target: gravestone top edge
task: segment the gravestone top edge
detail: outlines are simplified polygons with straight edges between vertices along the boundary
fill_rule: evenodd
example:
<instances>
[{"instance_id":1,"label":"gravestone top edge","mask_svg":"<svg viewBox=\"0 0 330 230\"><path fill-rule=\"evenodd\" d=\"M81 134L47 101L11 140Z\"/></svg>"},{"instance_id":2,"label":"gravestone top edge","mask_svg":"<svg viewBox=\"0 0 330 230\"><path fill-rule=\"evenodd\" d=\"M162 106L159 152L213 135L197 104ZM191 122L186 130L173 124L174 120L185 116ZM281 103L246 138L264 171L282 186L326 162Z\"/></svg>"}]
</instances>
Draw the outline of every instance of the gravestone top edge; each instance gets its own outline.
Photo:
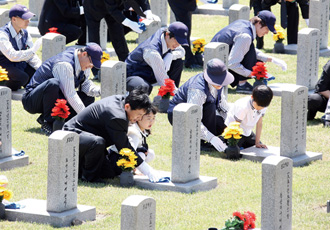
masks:
<instances>
[{"instance_id":1,"label":"gravestone top edge","mask_svg":"<svg viewBox=\"0 0 330 230\"><path fill-rule=\"evenodd\" d=\"M145 201L150 199L154 201L155 200L151 197L139 195L132 195L128 197L122 202L122 205L125 205L137 207L141 202Z\"/></svg>"},{"instance_id":2,"label":"gravestone top edge","mask_svg":"<svg viewBox=\"0 0 330 230\"><path fill-rule=\"evenodd\" d=\"M227 46L229 49L229 45L225 43L221 42L211 42L207 44L206 44L205 48L216 48L220 46Z\"/></svg>"},{"instance_id":3,"label":"gravestone top edge","mask_svg":"<svg viewBox=\"0 0 330 230\"><path fill-rule=\"evenodd\" d=\"M307 34L315 31L319 32L320 30L317 28L304 28L300 30L299 30L298 34Z\"/></svg>"},{"instance_id":4,"label":"gravestone top edge","mask_svg":"<svg viewBox=\"0 0 330 230\"><path fill-rule=\"evenodd\" d=\"M58 130L54 132L49 136L49 139L57 140L61 140L65 138L70 135L77 136L77 137L80 136L76 133L71 131L60 130Z\"/></svg>"},{"instance_id":5,"label":"gravestone top edge","mask_svg":"<svg viewBox=\"0 0 330 230\"><path fill-rule=\"evenodd\" d=\"M283 92L293 93L298 90L302 90L302 89L307 91L308 93L308 88L305 86L300 85L296 85L292 84L293 85L289 87L291 88L286 87L288 88L284 88L282 92L285 93Z\"/></svg>"},{"instance_id":6,"label":"gravestone top edge","mask_svg":"<svg viewBox=\"0 0 330 230\"><path fill-rule=\"evenodd\" d=\"M121 61L110 60L106 60L108 61L103 62L101 66L101 68L104 67L111 67L111 68L119 64L123 64L122 63L126 65L126 63Z\"/></svg>"},{"instance_id":7,"label":"gravestone top edge","mask_svg":"<svg viewBox=\"0 0 330 230\"><path fill-rule=\"evenodd\" d=\"M277 156L269 156L267 157L262 161L262 165L277 165L284 161L288 161L292 163L290 164L293 164L293 160L287 157Z\"/></svg>"},{"instance_id":8,"label":"gravestone top edge","mask_svg":"<svg viewBox=\"0 0 330 230\"><path fill-rule=\"evenodd\" d=\"M240 10L244 8L248 8L250 7L245 5L239 4L234 4L230 6L229 11L234 10Z\"/></svg>"},{"instance_id":9,"label":"gravestone top edge","mask_svg":"<svg viewBox=\"0 0 330 230\"><path fill-rule=\"evenodd\" d=\"M174 111L181 112L185 112L192 108L196 107L201 108L198 105L190 103L181 103L179 104L174 107L173 113Z\"/></svg>"},{"instance_id":10,"label":"gravestone top edge","mask_svg":"<svg viewBox=\"0 0 330 230\"><path fill-rule=\"evenodd\" d=\"M66 38L64 35L56 33L46 33L43 37L43 39L52 39L56 37L61 37Z\"/></svg>"}]
</instances>

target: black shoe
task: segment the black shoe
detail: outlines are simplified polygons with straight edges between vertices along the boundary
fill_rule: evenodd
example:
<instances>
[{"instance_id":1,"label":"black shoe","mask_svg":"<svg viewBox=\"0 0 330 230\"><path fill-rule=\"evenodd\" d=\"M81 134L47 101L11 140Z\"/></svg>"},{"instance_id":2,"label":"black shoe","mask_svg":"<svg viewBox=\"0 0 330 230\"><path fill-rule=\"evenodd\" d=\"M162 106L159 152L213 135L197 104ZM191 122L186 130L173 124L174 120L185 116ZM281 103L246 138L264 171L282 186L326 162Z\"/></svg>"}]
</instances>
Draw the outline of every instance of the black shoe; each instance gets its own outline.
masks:
<instances>
[{"instance_id":1,"label":"black shoe","mask_svg":"<svg viewBox=\"0 0 330 230\"><path fill-rule=\"evenodd\" d=\"M213 145L207 142L201 142L200 150L203 151L210 152L208 151L213 151L216 149L212 146Z\"/></svg>"},{"instance_id":2,"label":"black shoe","mask_svg":"<svg viewBox=\"0 0 330 230\"><path fill-rule=\"evenodd\" d=\"M84 178L84 176L82 176L81 181L91 183L97 183L106 184L108 183L104 180L100 178L92 179L94 180L90 181Z\"/></svg>"},{"instance_id":3,"label":"black shoe","mask_svg":"<svg viewBox=\"0 0 330 230\"><path fill-rule=\"evenodd\" d=\"M236 88L236 93L248 94L252 94L253 88L253 86L247 82L245 84L240 86L239 84Z\"/></svg>"},{"instance_id":4,"label":"black shoe","mask_svg":"<svg viewBox=\"0 0 330 230\"><path fill-rule=\"evenodd\" d=\"M48 136L49 136L51 135L53 131L52 126L50 123L46 122L44 122L41 127L41 131L44 133Z\"/></svg>"},{"instance_id":5,"label":"black shoe","mask_svg":"<svg viewBox=\"0 0 330 230\"><path fill-rule=\"evenodd\" d=\"M37 119L37 122L41 125L43 125L45 123L44 120L42 113Z\"/></svg>"},{"instance_id":6,"label":"black shoe","mask_svg":"<svg viewBox=\"0 0 330 230\"><path fill-rule=\"evenodd\" d=\"M190 64L192 65L187 65L184 67L191 69L199 69L204 67L198 64Z\"/></svg>"}]
</instances>

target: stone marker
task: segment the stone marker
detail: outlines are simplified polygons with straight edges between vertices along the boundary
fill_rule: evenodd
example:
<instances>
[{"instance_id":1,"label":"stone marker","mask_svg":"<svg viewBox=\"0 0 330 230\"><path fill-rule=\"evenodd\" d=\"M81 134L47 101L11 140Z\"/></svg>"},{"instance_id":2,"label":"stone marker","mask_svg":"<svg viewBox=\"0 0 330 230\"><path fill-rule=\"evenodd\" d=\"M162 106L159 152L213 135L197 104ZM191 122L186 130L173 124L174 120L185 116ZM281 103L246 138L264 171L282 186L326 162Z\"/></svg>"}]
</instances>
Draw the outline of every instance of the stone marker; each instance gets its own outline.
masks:
<instances>
[{"instance_id":1,"label":"stone marker","mask_svg":"<svg viewBox=\"0 0 330 230\"><path fill-rule=\"evenodd\" d=\"M45 0L29 0L29 5L28 7L31 12L35 14L35 16L31 18L30 26L37 26L38 24L39 17L41 13L42 8Z\"/></svg>"},{"instance_id":2,"label":"stone marker","mask_svg":"<svg viewBox=\"0 0 330 230\"><path fill-rule=\"evenodd\" d=\"M301 166L312 161L322 159L322 153L307 152L306 147L307 103L308 92L307 87L295 85L292 84L291 86L282 91L281 108L281 143L279 148L268 146L268 149L259 149L255 147L247 148L241 151L243 158L255 161L259 161L268 156L273 155L287 157L293 160L293 166Z\"/></svg>"},{"instance_id":3,"label":"stone marker","mask_svg":"<svg viewBox=\"0 0 330 230\"><path fill-rule=\"evenodd\" d=\"M0 27L2 27L6 25L10 20L9 15L9 10L7 9L0 9Z\"/></svg>"},{"instance_id":4,"label":"stone marker","mask_svg":"<svg viewBox=\"0 0 330 230\"><path fill-rule=\"evenodd\" d=\"M154 34L157 30L161 28L161 22L158 22L150 20L145 19L143 22L145 24L146 28L147 29L140 34L138 34L138 36L137 43L139 44L146 40L147 39Z\"/></svg>"},{"instance_id":5,"label":"stone marker","mask_svg":"<svg viewBox=\"0 0 330 230\"><path fill-rule=\"evenodd\" d=\"M230 6L229 11L229 24L235 21L240 19L249 20L250 16L250 8L247 6L239 4L234 4Z\"/></svg>"},{"instance_id":6,"label":"stone marker","mask_svg":"<svg viewBox=\"0 0 330 230\"><path fill-rule=\"evenodd\" d=\"M156 212L156 202L153 198L139 195L132 195L124 200L121 206L121 230L155 230Z\"/></svg>"},{"instance_id":7,"label":"stone marker","mask_svg":"<svg viewBox=\"0 0 330 230\"><path fill-rule=\"evenodd\" d=\"M168 10L167 12L168 5L167 1L154 0L150 0L150 7L152 11L152 13L160 17L161 21L161 27L167 27L168 17Z\"/></svg>"},{"instance_id":8,"label":"stone marker","mask_svg":"<svg viewBox=\"0 0 330 230\"><path fill-rule=\"evenodd\" d=\"M316 84L318 80L319 46L319 30L312 28L305 28L298 32L298 38L297 61L297 67L296 84L299 85L306 86L310 90L314 90Z\"/></svg>"},{"instance_id":9,"label":"stone marker","mask_svg":"<svg viewBox=\"0 0 330 230\"><path fill-rule=\"evenodd\" d=\"M205 69L208 61L214 58L217 58L223 61L226 66L228 66L229 47L228 44L219 42L209 42L204 48L204 64L203 68Z\"/></svg>"},{"instance_id":10,"label":"stone marker","mask_svg":"<svg viewBox=\"0 0 330 230\"><path fill-rule=\"evenodd\" d=\"M222 5L224 9L229 9L232 5L240 3L239 2L239 0L223 0L223 4ZM210 5L212 5L211 3Z\"/></svg>"},{"instance_id":11,"label":"stone marker","mask_svg":"<svg viewBox=\"0 0 330 230\"><path fill-rule=\"evenodd\" d=\"M26 208L14 210L6 210L6 219L14 221L15 220L48 224L58 227L70 226L73 220L77 219L83 221L95 220L96 216L96 212L95 207L81 205L77 205L77 194L79 154L79 135L73 132L65 131L56 131L48 138L48 174L47 197L47 201L42 200L30 199L23 200L17 203L24 204Z\"/></svg>"},{"instance_id":12,"label":"stone marker","mask_svg":"<svg viewBox=\"0 0 330 230\"><path fill-rule=\"evenodd\" d=\"M328 29L329 23L329 0L312 0L310 1L309 12L310 17L309 22L309 27L312 28L316 28L320 30L319 37L320 47L320 56L329 56L330 54L330 50L328 47L328 35L329 27Z\"/></svg>"},{"instance_id":13,"label":"stone marker","mask_svg":"<svg viewBox=\"0 0 330 230\"><path fill-rule=\"evenodd\" d=\"M270 156L265 159L262 163L262 191L261 224L261 229L266 230L291 230L292 228L292 168L293 164L291 159L283 157L274 156Z\"/></svg>"},{"instance_id":14,"label":"stone marker","mask_svg":"<svg viewBox=\"0 0 330 230\"><path fill-rule=\"evenodd\" d=\"M44 62L48 59L64 51L65 49L66 41L66 37L63 35L55 33L48 33L44 35L42 39L42 61Z\"/></svg>"},{"instance_id":15,"label":"stone marker","mask_svg":"<svg viewBox=\"0 0 330 230\"><path fill-rule=\"evenodd\" d=\"M200 159L200 141L201 109L198 105L185 103L181 103L174 108L173 115L173 126L172 157L172 173L164 172L159 172L159 174L165 177L171 177L171 183L150 183L146 177L134 176L136 185L144 188L162 190L168 190L189 193L199 191L204 191L212 189L217 186L217 178L202 176L199 175Z\"/></svg>"},{"instance_id":16,"label":"stone marker","mask_svg":"<svg viewBox=\"0 0 330 230\"><path fill-rule=\"evenodd\" d=\"M126 64L125 62L108 60L103 63L101 67L101 98L104 98L113 95L121 95L126 94Z\"/></svg>"},{"instance_id":17,"label":"stone marker","mask_svg":"<svg viewBox=\"0 0 330 230\"><path fill-rule=\"evenodd\" d=\"M228 16L229 14L229 9L232 5L240 3L239 2L239 0L223 0L223 4L205 4L197 6L197 9L192 13L194 14L198 14L213 15L217 15Z\"/></svg>"},{"instance_id":18,"label":"stone marker","mask_svg":"<svg viewBox=\"0 0 330 230\"><path fill-rule=\"evenodd\" d=\"M176 20L174 12L170 9L170 24L174 22L176 22Z\"/></svg>"},{"instance_id":19,"label":"stone marker","mask_svg":"<svg viewBox=\"0 0 330 230\"><path fill-rule=\"evenodd\" d=\"M100 48L101 46L102 50L106 50L107 48L107 37L108 29L105 19L103 18L100 22Z\"/></svg>"},{"instance_id":20,"label":"stone marker","mask_svg":"<svg viewBox=\"0 0 330 230\"><path fill-rule=\"evenodd\" d=\"M12 154L16 151L12 147L12 133L11 100L11 89L7 87L0 86L0 143L1 141L0 150L0 170L8 170L16 167L20 167L28 165L29 159L27 155L21 156L16 156Z\"/></svg>"}]
</instances>

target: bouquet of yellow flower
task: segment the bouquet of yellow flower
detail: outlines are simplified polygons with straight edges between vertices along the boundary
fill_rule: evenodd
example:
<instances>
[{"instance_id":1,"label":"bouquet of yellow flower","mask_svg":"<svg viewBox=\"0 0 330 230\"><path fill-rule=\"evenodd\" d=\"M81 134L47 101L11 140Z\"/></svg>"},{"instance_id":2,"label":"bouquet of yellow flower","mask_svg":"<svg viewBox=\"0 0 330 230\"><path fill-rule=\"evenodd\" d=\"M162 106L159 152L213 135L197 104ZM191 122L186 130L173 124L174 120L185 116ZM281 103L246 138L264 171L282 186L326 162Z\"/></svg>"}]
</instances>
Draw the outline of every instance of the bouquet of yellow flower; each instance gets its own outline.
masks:
<instances>
[{"instance_id":1,"label":"bouquet of yellow flower","mask_svg":"<svg viewBox=\"0 0 330 230\"><path fill-rule=\"evenodd\" d=\"M238 142L241 137L242 132L243 134L243 130L244 129L240 128L240 123L238 122L231 122L227 128L226 127L222 135L224 138L228 140L228 146L233 146L237 145Z\"/></svg>"},{"instance_id":2,"label":"bouquet of yellow flower","mask_svg":"<svg viewBox=\"0 0 330 230\"><path fill-rule=\"evenodd\" d=\"M273 37L274 41L282 43L282 42L285 38L286 37L286 33L283 28L279 25L276 25L274 26L277 33L272 35L274 36Z\"/></svg>"},{"instance_id":3,"label":"bouquet of yellow flower","mask_svg":"<svg viewBox=\"0 0 330 230\"><path fill-rule=\"evenodd\" d=\"M105 61L110 60L110 55L107 53L103 51L103 54L101 59L101 63L102 65Z\"/></svg>"},{"instance_id":4,"label":"bouquet of yellow flower","mask_svg":"<svg viewBox=\"0 0 330 230\"><path fill-rule=\"evenodd\" d=\"M4 176L0 176L0 203L1 203L3 199L8 200L10 200L12 198L13 194L11 191L6 188L6 187L8 183L8 181L6 177Z\"/></svg>"},{"instance_id":5,"label":"bouquet of yellow flower","mask_svg":"<svg viewBox=\"0 0 330 230\"><path fill-rule=\"evenodd\" d=\"M127 148L124 148L120 150L119 154L121 155L121 160L120 158L117 162L117 166L118 166L124 171L130 171L134 169L136 167L137 161L136 162L137 157L135 154L132 150Z\"/></svg>"},{"instance_id":6,"label":"bouquet of yellow flower","mask_svg":"<svg viewBox=\"0 0 330 230\"><path fill-rule=\"evenodd\" d=\"M3 69L0 65L0 81L4 81L9 80L7 73L8 75L8 73L4 67Z\"/></svg>"},{"instance_id":7,"label":"bouquet of yellow flower","mask_svg":"<svg viewBox=\"0 0 330 230\"><path fill-rule=\"evenodd\" d=\"M193 53L198 54L198 53L200 54L204 52L204 48L206 44L205 39L199 39L195 40L192 44L193 44Z\"/></svg>"}]
</instances>

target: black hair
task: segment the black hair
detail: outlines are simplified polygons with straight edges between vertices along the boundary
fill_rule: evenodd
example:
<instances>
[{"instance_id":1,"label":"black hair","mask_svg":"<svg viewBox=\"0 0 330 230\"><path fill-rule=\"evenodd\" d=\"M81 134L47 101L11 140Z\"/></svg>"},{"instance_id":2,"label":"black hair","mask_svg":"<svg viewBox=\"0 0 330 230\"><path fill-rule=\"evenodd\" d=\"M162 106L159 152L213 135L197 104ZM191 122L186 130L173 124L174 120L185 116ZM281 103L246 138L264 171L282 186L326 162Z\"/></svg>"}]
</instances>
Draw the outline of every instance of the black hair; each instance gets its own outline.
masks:
<instances>
[{"instance_id":1,"label":"black hair","mask_svg":"<svg viewBox=\"0 0 330 230\"><path fill-rule=\"evenodd\" d=\"M261 19L257 16L255 16L249 20L253 25L257 24L259 22L262 28L263 27L267 26L267 24Z\"/></svg>"},{"instance_id":2,"label":"black hair","mask_svg":"<svg viewBox=\"0 0 330 230\"><path fill-rule=\"evenodd\" d=\"M158 109L153 103L148 110L147 110L145 115L147 115L151 113L154 115L156 115L158 111Z\"/></svg>"},{"instance_id":3,"label":"black hair","mask_svg":"<svg viewBox=\"0 0 330 230\"><path fill-rule=\"evenodd\" d=\"M129 92L129 94L125 99L125 104L129 104L132 110L137 110L142 109L146 111L149 111L151 107L151 103L147 94L146 91L139 88L138 88Z\"/></svg>"},{"instance_id":4,"label":"black hair","mask_svg":"<svg viewBox=\"0 0 330 230\"><path fill-rule=\"evenodd\" d=\"M167 29L164 31L164 36L165 36L167 32L169 35L169 37L170 39L174 37L175 38L174 34L170 31Z\"/></svg>"},{"instance_id":5,"label":"black hair","mask_svg":"<svg viewBox=\"0 0 330 230\"><path fill-rule=\"evenodd\" d=\"M271 102L271 101L273 97L273 93L271 89L268 86L264 85L259 85L253 89L252 95L253 99L257 104L259 106L264 107L268 107Z\"/></svg>"}]
</instances>

